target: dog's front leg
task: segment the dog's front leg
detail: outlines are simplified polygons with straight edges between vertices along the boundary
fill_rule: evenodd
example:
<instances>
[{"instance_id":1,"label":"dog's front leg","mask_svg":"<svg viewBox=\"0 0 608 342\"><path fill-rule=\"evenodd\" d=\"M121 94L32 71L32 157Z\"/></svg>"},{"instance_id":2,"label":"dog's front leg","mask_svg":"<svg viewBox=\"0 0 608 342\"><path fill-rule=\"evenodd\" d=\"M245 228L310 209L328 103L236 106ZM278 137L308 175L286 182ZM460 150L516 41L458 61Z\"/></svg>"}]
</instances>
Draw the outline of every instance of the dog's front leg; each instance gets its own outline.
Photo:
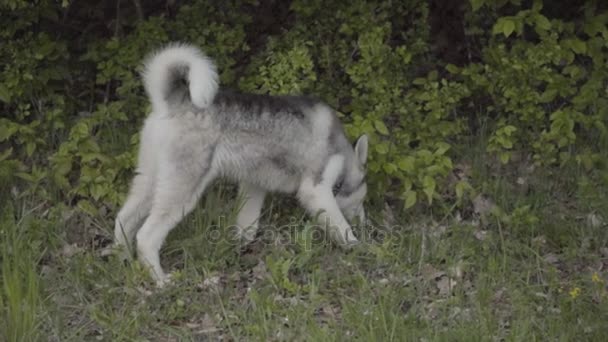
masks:
<instances>
[{"instance_id":1,"label":"dog's front leg","mask_svg":"<svg viewBox=\"0 0 608 342\"><path fill-rule=\"evenodd\" d=\"M266 193L263 189L255 185L243 182L240 191L243 198L244 202L237 216L237 235L247 243L253 241L258 229L258 225L261 211Z\"/></svg>"},{"instance_id":2,"label":"dog's front leg","mask_svg":"<svg viewBox=\"0 0 608 342\"><path fill-rule=\"evenodd\" d=\"M313 179L307 177L301 184L298 193L298 198L303 207L312 215L317 217L319 221L330 235L335 242L344 247L349 247L359 242L354 235L350 226L342 213L332 192L331 187L324 183L316 184L315 186Z\"/></svg>"}]
</instances>

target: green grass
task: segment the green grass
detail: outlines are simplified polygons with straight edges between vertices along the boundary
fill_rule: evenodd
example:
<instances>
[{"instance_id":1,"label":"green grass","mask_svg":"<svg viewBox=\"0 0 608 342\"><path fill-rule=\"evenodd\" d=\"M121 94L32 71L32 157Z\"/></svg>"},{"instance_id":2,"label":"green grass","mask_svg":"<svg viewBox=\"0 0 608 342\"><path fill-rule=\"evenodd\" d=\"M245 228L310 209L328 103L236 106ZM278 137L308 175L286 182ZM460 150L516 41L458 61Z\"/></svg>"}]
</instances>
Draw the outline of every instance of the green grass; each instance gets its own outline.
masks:
<instances>
[{"instance_id":1,"label":"green grass","mask_svg":"<svg viewBox=\"0 0 608 342\"><path fill-rule=\"evenodd\" d=\"M30 246L28 239L23 233L24 223L6 224L1 231L0 247L2 255L0 282L2 286L0 293L0 328L2 332L2 337L7 341L35 340L38 336L40 304L41 303L40 280L36 267L40 253ZM7 222L6 215L3 215L3 222Z\"/></svg>"},{"instance_id":2,"label":"green grass","mask_svg":"<svg viewBox=\"0 0 608 342\"><path fill-rule=\"evenodd\" d=\"M504 340L606 340L608 313L608 232L605 224L588 224L592 215L608 219L607 187L599 171L587 172L574 166L556 170L537 170L527 173L496 166L474 151L462 161L470 165L469 177L475 189L494 201L500 210L476 215L469 200L441 214L419 209L402 212L394 207L394 228L358 229L359 236L366 236L366 244L347 252L320 238L320 233L299 210L278 196L267 202L258 239L250 245L242 248L235 243L229 228L235 214L234 193L218 185L201 203L170 236L162 252L163 267L174 272L174 284L157 290L146 272L136 261L126 262L100 254L111 238L111 215L91 217L67 207L37 208L22 200L8 199L1 222L2 271L0 281L0 337L7 341L48 340L68 341L201 340L223 338L233 340L337 340L354 339L366 341L405 340L447 341ZM390 216L380 210L370 210L374 223ZM525 178L525 186L517 184L517 178Z\"/></svg>"}]
</instances>

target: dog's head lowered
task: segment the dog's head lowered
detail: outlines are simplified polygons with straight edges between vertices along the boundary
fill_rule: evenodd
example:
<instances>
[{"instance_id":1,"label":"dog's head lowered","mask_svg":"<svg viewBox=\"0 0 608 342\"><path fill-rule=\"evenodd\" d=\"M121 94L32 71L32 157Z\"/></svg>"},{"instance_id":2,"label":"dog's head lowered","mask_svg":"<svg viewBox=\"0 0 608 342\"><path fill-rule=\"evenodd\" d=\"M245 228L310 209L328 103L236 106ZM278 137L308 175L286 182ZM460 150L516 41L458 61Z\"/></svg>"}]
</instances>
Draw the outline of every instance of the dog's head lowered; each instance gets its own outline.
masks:
<instances>
[{"instance_id":1,"label":"dog's head lowered","mask_svg":"<svg viewBox=\"0 0 608 342\"><path fill-rule=\"evenodd\" d=\"M367 191L367 186L365 180L365 166L368 154L368 139L366 135L363 135L357 139L354 148L354 157L346 159L342 175L335 182L333 188L333 192L339 206L346 218L351 221L357 216L361 224L365 223L365 212L363 204Z\"/></svg>"}]
</instances>

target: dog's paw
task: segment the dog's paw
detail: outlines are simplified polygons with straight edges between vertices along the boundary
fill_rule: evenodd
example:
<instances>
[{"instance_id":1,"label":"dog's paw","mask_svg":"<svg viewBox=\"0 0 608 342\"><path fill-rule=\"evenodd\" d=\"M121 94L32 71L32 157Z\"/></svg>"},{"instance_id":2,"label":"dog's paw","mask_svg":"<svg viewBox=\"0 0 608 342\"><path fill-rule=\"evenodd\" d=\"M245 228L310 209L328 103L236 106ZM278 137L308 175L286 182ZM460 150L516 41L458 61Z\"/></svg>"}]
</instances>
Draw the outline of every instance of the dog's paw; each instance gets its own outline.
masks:
<instances>
[{"instance_id":1,"label":"dog's paw","mask_svg":"<svg viewBox=\"0 0 608 342\"><path fill-rule=\"evenodd\" d=\"M348 229L340 233L338 230L334 230L333 233L333 238L337 245L339 245L341 248L348 249L360 244L360 241L356 238L351 229Z\"/></svg>"},{"instance_id":2,"label":"dog's paw","mask_svg":"<svg viewBox=\"0 0 608 342\"><path fill-rule=\"evenodd\" d=\"M352 238L346 240L346 241L342 246L343 248L348 249L352 249L356 247L361 245L361 243L353 234Z\"/></svg>"},{"instance_id":3,"label":"dog's paw","mask_svg":"<svg viewBox=\"0 0 608 342\"><path fill-rule=\"evenodd\" d=\"M172 284L173 284L174 280L173 274L166 274L159 277L156 277L156 287L160 289L163 288L164 288Z\"/></svg>"}]
</instances>

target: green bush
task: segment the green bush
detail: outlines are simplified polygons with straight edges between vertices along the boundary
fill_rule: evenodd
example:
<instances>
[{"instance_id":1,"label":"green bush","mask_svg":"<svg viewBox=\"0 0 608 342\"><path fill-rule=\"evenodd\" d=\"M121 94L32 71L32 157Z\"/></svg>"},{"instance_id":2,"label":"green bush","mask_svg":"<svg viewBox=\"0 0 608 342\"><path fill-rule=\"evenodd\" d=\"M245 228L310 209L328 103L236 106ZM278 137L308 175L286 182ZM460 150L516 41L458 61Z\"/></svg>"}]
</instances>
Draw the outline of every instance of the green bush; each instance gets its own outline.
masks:
<instances>
[{"instance_id":1,"label":"green bush","mask_svg":"<svg viewBox=\"0 0 608 342\"><path fill-rule=\"evenodd\" d=\"M572 152L577 137L596 131L604 137L606 132L605 85L607 72L604 49L608 32L606 28L607 14L595 15L593 11L585 10L583 21L570 23L557 19L550 20L541 14L542 3L536 0L532 8L519 10L515 15L500 17L491 29L494 37L484 50L483 63L471 65L458 72L475 91L492 100L492 105L485 108L486 112L498 117L493 135L490 140L489 151L498 153L502 162L507 163L513 150L531 150L536 161L543 164L565 163L577 154Z\"/></svg>"},{"instance_id":2,"label":"green bush","mask_svg":"<svg viewBox=\"0 0 608 342\"><path fill-rule=\"evenodd\" d=\"M188 41L200 46L217 61L223 85L252 92L276 94L303 93L318 95L339 111L351 138L366 132L372 141L369 169L371 197L400 199L406 209L418 203L429 205L449 191L461 198L471 186L462 182L446 190L446 177L453 169L453 147L475 134L475 122L484 122L490 129L488 151L504 163L510 163L514 152L530 153L536 163L555 167L573 161L591 169L601 162L593 141L606 139L608 12L600 12L594 2L569 8L577 13L565 19L550 15L537 0L529 8L517 1L497 1L472 0L464 10L465 47L454 47L470 53L463 63L450 64L435 53L436 39L427 19L435 15L425 0L328 2L295 0L278 4L246 0L216 1L189 1L177 8L155 2L145 3L143 14L130 2L108 2L91 3L44 1L34 2L1 0L0 13L5 24L0 31L0 149L0 179L18 183L23 191L78 206L92 214L103 205L114 208L122 202L134 163L138 129L149 108L139 77L142 58L168 41Z\"/></svg>"}]
</instances>

